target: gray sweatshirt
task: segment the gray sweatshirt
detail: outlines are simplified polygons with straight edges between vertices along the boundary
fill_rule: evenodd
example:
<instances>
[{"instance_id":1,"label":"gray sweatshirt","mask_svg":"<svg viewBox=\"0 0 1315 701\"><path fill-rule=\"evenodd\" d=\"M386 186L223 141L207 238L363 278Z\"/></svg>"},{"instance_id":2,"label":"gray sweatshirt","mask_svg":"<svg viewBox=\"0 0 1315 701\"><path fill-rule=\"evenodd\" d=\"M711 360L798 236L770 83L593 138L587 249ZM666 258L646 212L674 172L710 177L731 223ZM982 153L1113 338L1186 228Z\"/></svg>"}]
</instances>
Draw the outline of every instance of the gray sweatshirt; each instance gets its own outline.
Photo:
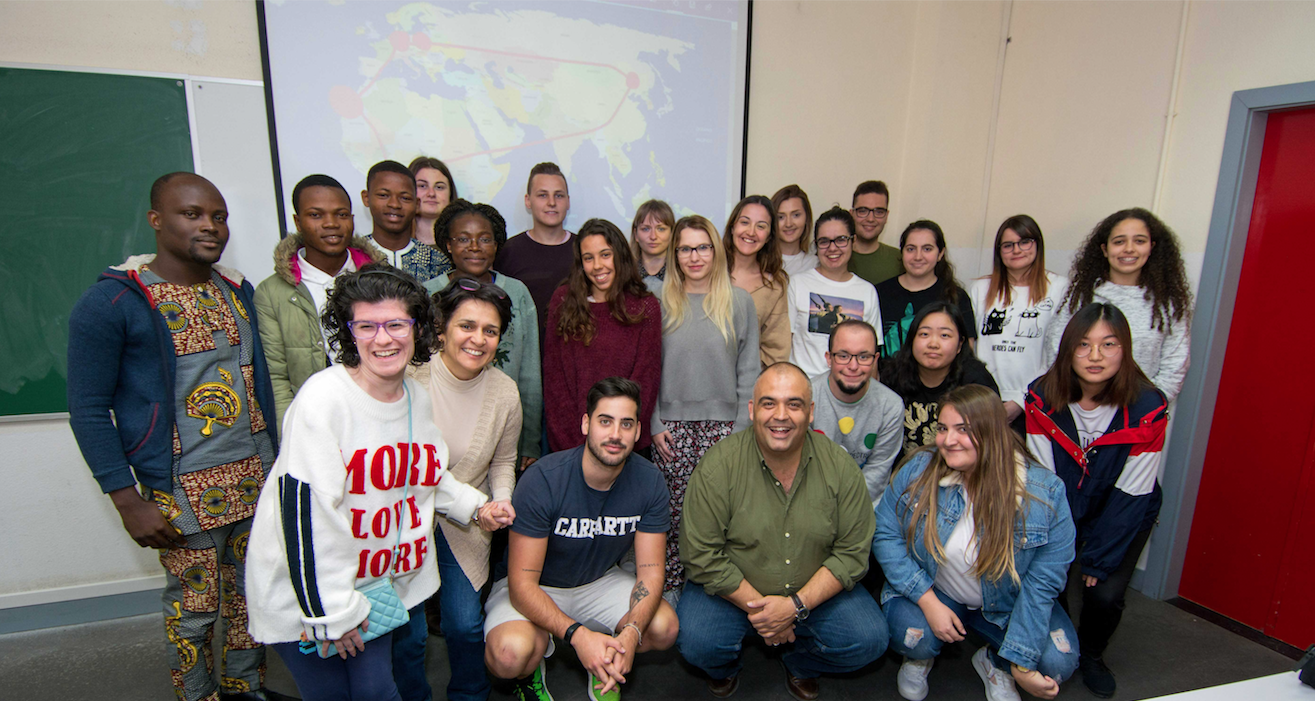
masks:
<instances>
[{"instance_id":1,"label":"gray sweatshirt","mask_svg":"<svg viewBox=\"0 0 1315 701\"><path fill-rule=\"evenodd\" d=\"M704 294L688 294L688 316L679 327L669 332L664 331L667 311L663 309L664 325L661 386L651 422L652 434L667 430L661 421L735 420L735 432L748 427L748 407L760 368L757 312L749 293L733 286L733 312L734 344L727 344L721 333L703 311Z\"/></svg>"},{"instance_id":2,"label":"gray sweatshirt","mask_svg":"<svg viewBox=\"0 0 1315 701\"><path fill-rule=\"evenodd\" d=\"M814 405L813 429L821 432L844 449L855 461L862 471L874 509L885 490L896 458L902 444L904 423L904 404L899 395L875 379L869 381L867 391L858 402L848 403L838 400L829 388L829 372L812 379L812 390Z\"/></svg>"},{"instance_id":3,"label":"gray sweatshirt","mask_svg":"<svg viewBox=\"0 0 1315 701\"><path fill-rule=\"evenodd\" d=\"M1123 286L1104 281L1094 286L1093 302L1109 303L1119 308L1128 320L1133 338L1133 358L1156 387L1162 391L1170 402L1174 401L1182 386L1189 364L1190 336L1188 318L1171 322L1163 332L1152 327L1152 302L1144 297L1146 290L1139 286ZM1062 334L1073 315L1065 304L1050 324L1045 337L1045 362L1048 369L1055 362Z\"/></svg>"}]
</instances>

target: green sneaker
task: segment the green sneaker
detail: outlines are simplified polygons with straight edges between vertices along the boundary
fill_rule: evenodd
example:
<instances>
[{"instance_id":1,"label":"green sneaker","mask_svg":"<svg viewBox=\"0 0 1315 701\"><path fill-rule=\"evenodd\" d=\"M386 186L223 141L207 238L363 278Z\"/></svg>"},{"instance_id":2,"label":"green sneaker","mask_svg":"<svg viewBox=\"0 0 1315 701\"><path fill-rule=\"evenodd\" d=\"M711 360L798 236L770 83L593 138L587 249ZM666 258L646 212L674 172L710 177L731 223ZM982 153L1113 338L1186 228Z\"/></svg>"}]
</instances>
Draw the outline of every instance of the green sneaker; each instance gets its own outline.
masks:
<instances>
[{"instance_id":1,"label":"green sneaker","mask_svg":"<svg viewBox=\"0 0 1315 701\"><path fill-rule=\"evenodd\" d=\"M516 680L514 691L515 697L521 701L554 701L546 686L545 681L545 663L541 660L535 671L528 677Z\"/></svg>"},{"instance_id":2,"label":"green sneaker","mask_svg":"<svg viewBox=\"0 0 1315 701\"><path fill-rule=\"evenodd\" d=\"M587 698L591 701L621 701L620 685L615 685L607 693L601 693L596 686L601 682L590 672L588 676Z\"/></svg>"}]
</instances>

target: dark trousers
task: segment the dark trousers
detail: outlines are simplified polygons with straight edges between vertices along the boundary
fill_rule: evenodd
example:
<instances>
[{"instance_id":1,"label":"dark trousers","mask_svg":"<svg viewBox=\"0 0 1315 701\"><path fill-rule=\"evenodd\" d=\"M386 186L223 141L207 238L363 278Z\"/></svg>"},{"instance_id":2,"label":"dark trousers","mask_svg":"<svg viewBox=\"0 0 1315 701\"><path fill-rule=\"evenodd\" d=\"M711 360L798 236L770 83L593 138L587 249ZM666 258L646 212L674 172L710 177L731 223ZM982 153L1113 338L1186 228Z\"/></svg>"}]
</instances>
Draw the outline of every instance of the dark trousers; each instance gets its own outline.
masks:
<instances>
[{"instance_id":1,"label":"dark trousers","mask_svg":"<svg viewBox=\"0 0 1315 701\"><path fill-rule=\"evenodd\" d=\"M1125 594L1138 561L1151 533L1149 529L1137 534L1132 540L1122 561L1110 576L1091 587L1087 587L1080 576L1081 549L1071 567L1068 590L1060 597L1060 602L1068 613L1068 597L1076 589L1081 591L1082 607L1078 629L1079 647L1083 656L1100 659L1119 624L1125 607Z\"/></svg>"}]
</instances>

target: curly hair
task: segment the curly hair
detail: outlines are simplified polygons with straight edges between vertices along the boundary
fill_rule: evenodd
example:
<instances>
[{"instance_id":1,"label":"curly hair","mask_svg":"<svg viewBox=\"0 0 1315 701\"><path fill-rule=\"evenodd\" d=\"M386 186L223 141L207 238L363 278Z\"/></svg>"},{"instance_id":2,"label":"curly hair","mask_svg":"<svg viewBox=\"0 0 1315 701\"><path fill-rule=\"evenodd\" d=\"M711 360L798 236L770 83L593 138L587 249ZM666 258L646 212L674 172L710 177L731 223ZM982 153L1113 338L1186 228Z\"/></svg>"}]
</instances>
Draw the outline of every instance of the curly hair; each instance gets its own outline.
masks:
<instances>
[{"instance_id":1,"label":"curly hair","mask_svg":"<svg viewBox=\"0 0 1315 701\"><path fill-rule=\"evenodd\" d=\"M1144 298L1152 302L1152 327L1162 332L1173 322L1181 321L1190 317L1192 306L1192 296L1177 237L1170 228L1151 212L1143 208L1130 208L1110 214L1096 226L1084 242L1074 260L1070 273L1070 286L1062 306L1067 306L1070 312L1075 312L1092 302L1095 286L1109 279L1109 260L1102 248L1108 241L1115 227L1126 219L1137 219L1145 225L1150 235L1152 250L1139 274L1138 285L1145 289Z\"/></svg>"},{"instance_id":2,"label":"curly hair","mask_svg":"<svg viewBox=\"0 0 1315 701\"><path fill-rule=\"evenodd\" d=\"M459 217L467 215L474 215L482 217L489 222L495 241L495 252L500 251L507 239L506 222L497 209L490 205L481 203L473 203L463 199L455 199L444 208L435 221L434 228L435 247L451 256L450 245L452 226Z\"/></svg>"},{"instance_id":3,"label":"curly hair","mask_svg":"<svg viewBox=\"0 0 1315 701\"><path fill-rule=\"evenodd\" d=\"M354 319L355 303L376 303L393 300L402 302L415 324L413 330L415 345L410 363L418 367L430 359L437 335L431 300L424 288L412 275L383 263L369 263L356 272L345 274L337 278L327 300L326 309L321 318L321 322L328 338L330 348L337 354L338 362L350 368L357 368L361 359L349 323Z\"/></svg>"},{"instance_id":4,"label":"curly hair","mask_svg":"<svg viewBox=\"0 0 1315 701\"><path fill-rule=\"evenodd\" d=\"M887 359L879 369L881 381L901 396L905 398L920 391L924 387L919 372L919 366L913 354L913 340L927 317L935 313L944 313L952 319L959 335L960 345L957 353L951 363L944 385L949 389L957 387L961 384L965 366L975 363L981 366L981 361L976 358L968 342L969 331L957 306L949 302L943 300L930 303L923 307L912 320L908 333L908 339L896 354Z\"/></svg>"},{"instance_id":5,"label":"curly hair","mask_svg":"<svg viewBox=\"0 0 1315 701\"><path fill-rule=\"evenodd\" d=\"M723 233L722 242L726 252L727 271L733 274L735 257L734 238L734 226L745 207L751 204L762 206L767 212L769 224L769 234L764 244L757 253L756 261L768 287L785 287L788 283L788 279L779 247L778 236L778 222L774 206L771 200L761 195L751 195L742 199L732 210Z\"/></svg>"},{"instance_id":6,"label":"curly hair","mask_svg":"<svg viewBox=\"0 0 1315 701\"><path fill-rule=\"evenodd\" d=\"M557 331L563 339L578 338L586 347L592 342L596 329L588 300L591 284L584 271L581 246L584 240L592 236L602 236L612 251L615 280L609 288L607 302L611 316L623 325L636 325L645 319L643 311L631 312L627 307L627 299L639 299L652 294L644 284L630 246L617 226L602 218L594 218L585 222L572 239L574 261L566 279L562 284L569 289L560 305Z\"/></svg>"}]
</instances>

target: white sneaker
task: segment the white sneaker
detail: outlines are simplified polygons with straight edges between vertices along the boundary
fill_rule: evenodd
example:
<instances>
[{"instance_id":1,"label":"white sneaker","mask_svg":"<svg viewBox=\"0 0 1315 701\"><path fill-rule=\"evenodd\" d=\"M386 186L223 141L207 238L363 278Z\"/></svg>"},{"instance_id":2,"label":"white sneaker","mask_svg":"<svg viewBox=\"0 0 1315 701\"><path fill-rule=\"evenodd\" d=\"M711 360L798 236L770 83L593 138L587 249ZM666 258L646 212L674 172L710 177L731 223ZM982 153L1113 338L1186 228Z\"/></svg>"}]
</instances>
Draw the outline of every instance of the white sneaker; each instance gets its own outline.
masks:
<instances>
[{"instance_id":1,"label":"white sneaker","mask_svg":"<svg viewBox=\"0 0 1315 701\"><path fill-rule=\"evenodd\" d=\"M899 670L897 677L897 687L901 696L909 701L922 701L928 694L929 688L927 680L935 659L916 660L905 658Z\"/></svg>"},{"instance_id":2,"label":"white sneaker","mask_svg":"<svg viewBox=\"0 0 1315 701\"><path fill-rule=\"evenodd\" d=\"M993 664L988 648L984 646L973 655L972 662L974 668L985 684L985 690L988 701L1022 701L1011 674L998 668Z\"/></svg>"}]
</instances>

